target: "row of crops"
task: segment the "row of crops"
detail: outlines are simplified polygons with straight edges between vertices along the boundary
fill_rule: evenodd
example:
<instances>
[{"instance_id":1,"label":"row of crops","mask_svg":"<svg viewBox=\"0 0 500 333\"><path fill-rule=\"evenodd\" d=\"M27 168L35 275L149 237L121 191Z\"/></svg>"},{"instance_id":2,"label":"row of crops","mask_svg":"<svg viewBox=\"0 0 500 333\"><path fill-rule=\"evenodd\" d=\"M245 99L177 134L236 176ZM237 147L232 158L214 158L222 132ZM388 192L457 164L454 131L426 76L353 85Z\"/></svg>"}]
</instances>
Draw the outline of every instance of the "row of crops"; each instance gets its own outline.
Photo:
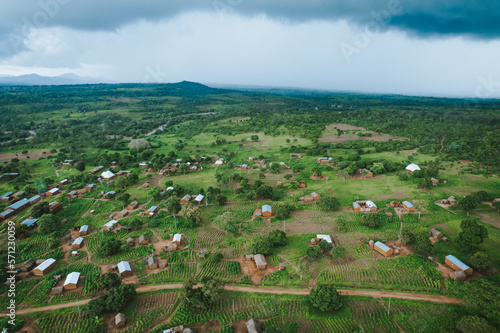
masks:
<instances>
[{"instance_id":1,"label":"row of crops","mask_svg":"<svg viewBox=\"0 0 500 333\"><path fill-rule=\"evenodd\" d=\"M406 265L402 262L395 260L364 259L361 264L354 262L345 264L335 265L321 273L318 279L318 284L332 284L339 287L350 287L374 289L399 289L419 291L441 291L441 285L440 281L441 277L440 273L432 267L426 266L415 267Z\"/></svg>"}]
</instances>

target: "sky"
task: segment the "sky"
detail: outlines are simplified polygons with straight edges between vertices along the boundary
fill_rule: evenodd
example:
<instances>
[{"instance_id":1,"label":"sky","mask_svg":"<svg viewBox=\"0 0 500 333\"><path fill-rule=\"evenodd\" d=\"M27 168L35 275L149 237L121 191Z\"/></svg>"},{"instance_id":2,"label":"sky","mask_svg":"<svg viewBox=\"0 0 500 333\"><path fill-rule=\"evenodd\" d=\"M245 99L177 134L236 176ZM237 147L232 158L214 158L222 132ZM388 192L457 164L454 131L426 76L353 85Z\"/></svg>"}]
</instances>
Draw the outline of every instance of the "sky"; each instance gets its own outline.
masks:
<instances>
[{"instance_id":1,"label":"sky","mask_svg":"<svg viewBox=\"0 0 500 333\"><path fill-rule=\"evenodd\" d=\"M229 0L32 0L16 1L0 0L0 75L18 75L34 73L49 76L71 73L98 78L111 82L166 82L193 81L208 84L229 84L305 88L338 91L457 97L500 98L500 2L493 0Z\"/></svg>"}]
</instances>

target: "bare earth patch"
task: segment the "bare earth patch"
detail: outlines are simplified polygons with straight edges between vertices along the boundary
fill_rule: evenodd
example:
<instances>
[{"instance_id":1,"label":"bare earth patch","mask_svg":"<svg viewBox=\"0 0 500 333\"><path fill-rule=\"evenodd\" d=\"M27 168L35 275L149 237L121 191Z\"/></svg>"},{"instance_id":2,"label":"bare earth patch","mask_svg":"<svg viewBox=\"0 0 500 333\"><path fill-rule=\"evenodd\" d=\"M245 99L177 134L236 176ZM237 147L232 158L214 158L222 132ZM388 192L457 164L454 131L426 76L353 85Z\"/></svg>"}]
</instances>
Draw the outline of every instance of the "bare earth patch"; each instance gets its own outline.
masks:
<instances>
[{"instance_id":1,"label":"bare earth patch","mask_svg":"<svg viewBox=\"0 0 500 333\"><path fill-rule=\"evenodd\" d=\"M290 215L293 217L293 221L289 222L285 222L285 230L287 234L317 233L324 233L326 232L331 233L338 230L334 222L335 216L326 212L308 211L295 211ZM260 229L259 234L263 235L267 234L271 231L276 229L283 230L283 222L274 223L268 224Z\"/></svg>"},{"instance_id":2,"label":"bare earth patch","mask_svg":"<svg viewBox=\"0 0 500 333\"><path fill-rule=\"evenodd\" d=\"M0 162L10 162L13 158L17 158L21 160L26 160L28 155L30 160L31 159L38 159L41 157L47 157L55 154L50 154L50 150L41 150L39 151L34 151L30 152L25 155L20 152L16 153L0 154Z\"/></svg>"},{"instance_id":3,"label":"bare earth patch","mask_svg":"<svg viewBox=\"0 0 500 333\"><path fill-rule=\"evenodd\" d=\"M402 192L395 192L391 195L393 195L393 198L398 199L406 198L409 196L406 193Z\"/></svg>"},{"instance_id":4,"label":"bare earth patch","mask_svg":"<svg viewBox=\"0 0 500 333\"><path fill-rule=\"evenodd\" d=\"M395 141L400 141L409 140L409 138L392 136L387 134L377 133L372 131L368 131L361 127L358 127L346 124L331 124L325 127L325 131L329 131L331 132L339 129L344 131L348 130L355 131L362 131L365 133L369 133L372 135L369 137L362 137L361 140L370 141L387 141L391 139ZM325 134L320 137L319 142L340 142L359 139L357 133L345 133L340 136L333 134Z\"/></svg>"}]
</instances>

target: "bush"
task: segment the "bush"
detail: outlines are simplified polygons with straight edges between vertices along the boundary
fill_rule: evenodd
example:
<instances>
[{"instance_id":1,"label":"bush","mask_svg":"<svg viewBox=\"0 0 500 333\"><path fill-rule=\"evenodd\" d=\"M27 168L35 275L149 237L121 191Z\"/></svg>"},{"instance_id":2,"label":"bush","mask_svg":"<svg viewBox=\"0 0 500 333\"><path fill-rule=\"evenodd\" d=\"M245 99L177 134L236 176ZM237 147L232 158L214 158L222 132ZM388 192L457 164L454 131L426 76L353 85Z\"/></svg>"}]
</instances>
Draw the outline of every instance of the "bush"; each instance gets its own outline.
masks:
<instances>
[{"instance_id":1,"label":"bush","mask_svg":"<svg viewBox=\"0 0 500 333\"><path fill-rule=\"evenodd\" d=\"M340 295L337 291L333 286L328 286L324 285L312 289L308 297L312 305L317 308L321 311L325 312L333 310L339 310L343 305L343 301Z\"/></svg>"},{"instance_id":2,"label":"bush","mask_svg":"<svg viewBox=\"0 0 500 333\"><path fill-rule=\"evenodd\" d=\"M313 247L309 247L306 252L308 258L311 259L315 260L320 258L321 256L321 252L320 248L316 246L311 246Z\"/></svg>"}]
</instances>

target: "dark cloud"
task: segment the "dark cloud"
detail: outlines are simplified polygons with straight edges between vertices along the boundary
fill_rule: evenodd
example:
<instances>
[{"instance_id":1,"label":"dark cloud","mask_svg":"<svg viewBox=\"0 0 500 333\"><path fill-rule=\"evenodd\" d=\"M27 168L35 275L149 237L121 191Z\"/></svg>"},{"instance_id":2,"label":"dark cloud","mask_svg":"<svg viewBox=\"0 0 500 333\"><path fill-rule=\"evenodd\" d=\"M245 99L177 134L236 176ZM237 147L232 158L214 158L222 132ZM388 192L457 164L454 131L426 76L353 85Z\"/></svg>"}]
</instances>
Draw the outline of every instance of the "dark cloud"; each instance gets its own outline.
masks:
<instances>
[{"instance_id":1,"label":"dark cloud","mask_svg":"<svg viewBox=\"0 0 500 333\"><path fill-rule=\"evenodd\" d=\"M355 0L233 0L104 0L25 0L4 2L0 14L0 57L18 52L24 49L22 41L31 27L50 27L59 26L90 31L112 31L139 20L154 21L169 18L185 12L196 11L213 11L222 17L230 12L242 15L266 15L271 18L287 21L293 23L314 20L344 20L356 25L378 26L378 29L395 29L404 31L416 36L464 36L483 39L492 39L500 37L500 3L493 0Z\"/></svg>"}]
</instances>

